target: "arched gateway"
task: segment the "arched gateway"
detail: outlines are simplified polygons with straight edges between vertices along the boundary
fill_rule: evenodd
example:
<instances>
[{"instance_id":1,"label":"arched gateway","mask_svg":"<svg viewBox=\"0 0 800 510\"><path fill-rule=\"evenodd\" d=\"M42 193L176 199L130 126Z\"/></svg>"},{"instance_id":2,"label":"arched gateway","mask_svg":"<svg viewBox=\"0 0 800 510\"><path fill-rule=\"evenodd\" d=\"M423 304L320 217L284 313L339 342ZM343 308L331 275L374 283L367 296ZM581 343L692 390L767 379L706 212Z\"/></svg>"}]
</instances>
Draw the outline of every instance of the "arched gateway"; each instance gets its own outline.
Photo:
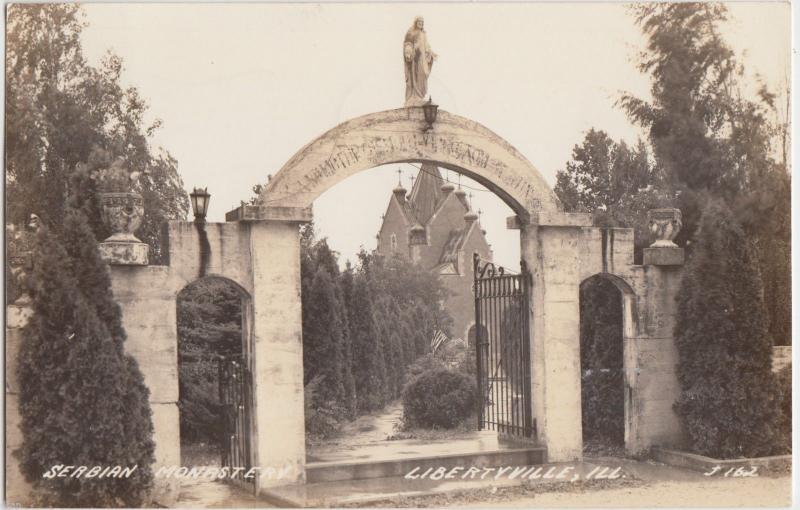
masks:
<instances>
[{"instance_id":1,"label":"arched gateway","mask_svg":"<svg viewBox=\"0 0 800 510\"><path fill-rule=\"evenodd\" d=\"M670 445L681 442L680 427L671 407L679 391L674 368L678 358L671 334L683 252L666 238L644 252L644 265L633 264L633 230L592 228L590 215L563 213L555 196L537 170L507 142L476 122L443 111L429 127L419 106L368 114L341 124L306 145L269 181L259 206L244 205L227 214L225 223L169 221L167 232L169 262L165 266L148 265L140 244L130 245L138 254L132 257L119 242L102 254L110 266L115 299L120 303L128 336L126 348L138 361L150 391L156 447L157 500L169 505L177 479L157 476L159 468L179 466L176 296L188 283L205 276L223 277L235 283L251 299L244 343L252 378L248 465L259 468L253 474L257 492L280 485L306 482L305 453L299 224L312 220L311 202L330 187L356 173L382 164L425 161L469 175L499 195L515 212L507 226L520 231L521 255L532 276L527 318L531 378L527 413L535 420L536 440L546 448L548 461L576 460L582 453L579 291L582 280L597 274L612 275L627 289L624 314L625 446L632 453L655 444ZM661 211L650 219L655 228L669 221L671 211ZM18 325L11 325L7 335L10 350L18 343ZM14 382L6 390L13 396Z\"/></svg>"},{"instance_id":2,"label":"arched gateway","mask_svg":"<svg viewBox=\"0 0 800 510\"><path fill-rule=\"evenodd\" d=\"M537 169L511 145L490 130L476 122L444 111L439 111L433 129L427 130L422 108L403 108L365 115L345 122L325 133L304 147L290 159L270 181L261 197L264 205L276 207L309 207L320 194L348 177L361 171L385 164L428 161L464 174L481 183L500 197L520 216L525 217L533 210L556 211L560 209L558 200Z\"/></svg>"}]
</instances>

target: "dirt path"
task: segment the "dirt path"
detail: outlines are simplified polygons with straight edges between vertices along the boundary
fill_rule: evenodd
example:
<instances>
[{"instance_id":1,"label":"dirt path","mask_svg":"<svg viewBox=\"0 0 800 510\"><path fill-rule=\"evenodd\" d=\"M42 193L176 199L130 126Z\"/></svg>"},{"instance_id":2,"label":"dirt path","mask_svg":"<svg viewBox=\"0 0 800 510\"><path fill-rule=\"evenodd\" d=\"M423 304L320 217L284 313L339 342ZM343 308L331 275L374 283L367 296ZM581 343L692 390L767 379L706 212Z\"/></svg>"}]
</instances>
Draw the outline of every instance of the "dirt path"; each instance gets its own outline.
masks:
<instances>
[{"instance_id":1,"label":"dirt path","mask_svg":"<svg viewBox=\"0 0 800 510\"><path fill-rule=\"evenodd\" d=\"M453 501L453 506L466 507L498 508L505 507L597 507L601 508L616 507L783 507L791 506L791 476L784 476L777 478L766 477L747 479L730 479L718 478L693 482L653 482L641 487L561 492L545 492L523 497L512 497L499 501L463 502Z\"/></svg>"}]
</instances>

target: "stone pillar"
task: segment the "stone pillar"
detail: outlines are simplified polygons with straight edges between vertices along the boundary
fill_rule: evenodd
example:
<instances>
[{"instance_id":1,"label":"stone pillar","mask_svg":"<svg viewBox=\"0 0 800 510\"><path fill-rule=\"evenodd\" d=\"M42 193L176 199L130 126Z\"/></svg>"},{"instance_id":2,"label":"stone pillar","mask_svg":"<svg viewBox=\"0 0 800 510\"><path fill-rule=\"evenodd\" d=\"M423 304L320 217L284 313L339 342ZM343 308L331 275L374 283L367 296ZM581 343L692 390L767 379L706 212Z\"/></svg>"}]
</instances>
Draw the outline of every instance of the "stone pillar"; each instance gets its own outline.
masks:
<instances>
[{"instance_id":1,"label":"stone pillar","mask_svg":"<svg viewBox=\"0 0 800 510\"><path fill-rule=\"evenodd\" d=\"M18 505L27 506L31 504L32 486L25 479L20 471L19 462L16 453L22 444L22 432L20 428L21 418L19 410L19 385L17 377L17 359L22 340L22 330L30 319L32 312L29 303L16 302L6 307L5 366L6 413L5 420L5 459L6 503L10 506Z\"/></svg>"},{"instance_id":2,"label":"stone pillar","mask_svg":"<svg viewBox=\"0 0 800 510\"><path fill-rule=\"evenodd\" d=\"M299 222L289 218L285 220L259 220L251 223L251 253L253 268L253 339L254 343L253 380L255 403L255 465L262 468L258 486L260 490L273 486L305 482L305 448L302 328ZM284 476L278 480L269 468L284 471Z\"/></svg>"},{"instance_id":3,"label":"stone pillar","mask_svg":"<svg viewBox=\"0 0 800 510\"><path fill-rule=\"evenodd\" d=\"M5 459L6 503L10 506L28 506L32 505L33 487L24 477L20 469L18 451L22 444L21 416L19 406L18 356L23 340L23 329L29 322L33 314L29 277L33 267L33 251L38 223L38 216L31 215L30 222L23 230L13 225L6 225L7 263L5 295L10 302L6 307L5 354L5 394L6 398L5 431Z\"/></svg>"},{"instance_id":4,"label":"stone pillar","mask_svg":"<svg viewBox=\"0 0 800 510\"><path fill-rule=\"evenodd\" d=\"M537 439L547 447L548 461L567 461L580 458L582 454L580 346L580 315L579 304L581 227L591 225L591 217L585 214L547 213L533 213L529 224L517 224L521 231L521 254L531 271L533 279L531 310L531 346L533 415L537 426Z\"/></svg>"},{"instance_id":5,"label":"stone pillar","mask_svg":"<svg viewBox=\"0 0 800 510\"><path fill-rule=\"evenodd\" d=\"M681 392L676 370L679 361L673 333L677 311L676 295L680 288L684 259L684 250L672 242L681 227L681 212L677 209L656 209L648 212L650 230L656 239L651 246L644 249L645 294L644 299L644 335L638 342L639 364L638 385L639 419L637 435L637 446L641 449L654 445L674 447L682 447L684 440L682 423L672 407Z\"/></svg>"}]
</instances>

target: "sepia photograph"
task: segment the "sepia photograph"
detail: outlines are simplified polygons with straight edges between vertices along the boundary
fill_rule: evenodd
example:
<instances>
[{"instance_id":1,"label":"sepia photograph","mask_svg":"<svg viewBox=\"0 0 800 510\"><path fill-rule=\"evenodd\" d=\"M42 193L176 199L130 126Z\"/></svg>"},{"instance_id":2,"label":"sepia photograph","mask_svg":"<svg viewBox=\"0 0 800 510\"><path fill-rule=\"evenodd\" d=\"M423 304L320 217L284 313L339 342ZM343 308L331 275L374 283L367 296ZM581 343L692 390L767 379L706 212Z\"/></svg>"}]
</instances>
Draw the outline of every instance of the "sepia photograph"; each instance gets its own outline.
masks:
<instances>
[{"instance_id":1,"label":"sepia photograph","mask_svg":"<svg viewBox=\"0 0 800 510\"><path fill-rule=\"evenodd\" d=\"M270 3L6 3L4 117L5 316L4 507L21 508L592 508L789 507L793 505L792 406L792 5L788 2L530 2Z\"/></svg>"}]
</instances>

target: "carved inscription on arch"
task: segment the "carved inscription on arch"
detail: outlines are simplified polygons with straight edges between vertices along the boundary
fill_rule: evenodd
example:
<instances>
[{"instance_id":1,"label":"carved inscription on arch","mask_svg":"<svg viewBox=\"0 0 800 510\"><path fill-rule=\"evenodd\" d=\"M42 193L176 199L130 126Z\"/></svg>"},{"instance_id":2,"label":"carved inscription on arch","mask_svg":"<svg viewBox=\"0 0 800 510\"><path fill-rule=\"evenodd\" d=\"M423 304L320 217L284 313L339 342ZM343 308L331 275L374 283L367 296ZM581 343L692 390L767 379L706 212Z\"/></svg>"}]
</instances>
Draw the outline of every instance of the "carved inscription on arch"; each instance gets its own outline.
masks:
<instances>
[{"instance_id":1,"label":"carved inscription on arch","mask_svg":"<svg viewBox=\"0 0 800 510\"><path fill-rule=\"evenodd\" d=\"M493 157L485 150L465 141L431 133L387 133L377 136L372 136L359 143L337 143L328 157L306 171L291 184L280 185L281 191L290 192L297 189L315 190L320 183L354 166L366 168L404 159L426 159L451 163L469 170L480 171L495 184L504 190L521 192L528 199L524 205L529 207L540 202L534 195L536 189L521 175L510 172L505 163Z\"/></svg>"}]
</instances>

